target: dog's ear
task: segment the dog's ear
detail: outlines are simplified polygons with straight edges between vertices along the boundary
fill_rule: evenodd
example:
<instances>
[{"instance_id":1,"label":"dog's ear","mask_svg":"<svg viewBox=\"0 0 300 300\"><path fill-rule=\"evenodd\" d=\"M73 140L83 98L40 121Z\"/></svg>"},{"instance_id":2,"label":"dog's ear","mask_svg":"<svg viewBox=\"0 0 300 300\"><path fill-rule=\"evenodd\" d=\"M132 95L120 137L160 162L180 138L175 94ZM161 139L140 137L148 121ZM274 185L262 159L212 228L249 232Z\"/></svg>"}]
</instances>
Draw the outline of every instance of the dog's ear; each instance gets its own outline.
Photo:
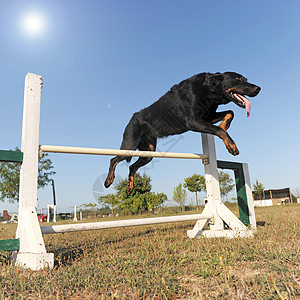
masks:
<instances>
[{"instance_id":1,"label":"dog's ear","mask_svg":"<svg viewBox=\"0 0 300 300\"><path fill-rule=\"evenodd\" d=\"M218 91L224 79L224 77L222 73L217 73L213 74L207 73L203 84L205 86L212 92L214 92L214 93Z\"/></svg>"}]
</instances>

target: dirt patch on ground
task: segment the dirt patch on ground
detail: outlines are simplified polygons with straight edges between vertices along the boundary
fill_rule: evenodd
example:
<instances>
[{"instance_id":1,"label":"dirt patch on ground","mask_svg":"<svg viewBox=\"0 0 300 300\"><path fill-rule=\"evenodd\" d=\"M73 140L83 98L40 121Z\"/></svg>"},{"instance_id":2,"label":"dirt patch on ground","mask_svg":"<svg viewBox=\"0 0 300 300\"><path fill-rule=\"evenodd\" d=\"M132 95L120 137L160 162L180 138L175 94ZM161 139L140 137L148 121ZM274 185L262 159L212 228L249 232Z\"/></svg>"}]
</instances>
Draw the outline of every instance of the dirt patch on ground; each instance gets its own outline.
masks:
<instances>
[{"instance_id":1,"label":"dirt patch on ground","mask_svg":"<svg viewBox=\"0 0 300 300\"><path fill-rule=\"evenodd\" d=\"M187 297L181 299L218 299L221 295L222 299L248 299L247 295L249 295L249 290L248 286L246 282L260 275L262 271L244 268L235 269L229 268L223 271L222 274L223 280L220 280L220 275L218 276L204 279L204 278L194 275L179 276L178 281L182 283L180 285L188 291ZM231 283L236 282L236 285Z\"/></svg>"}]
</instances>

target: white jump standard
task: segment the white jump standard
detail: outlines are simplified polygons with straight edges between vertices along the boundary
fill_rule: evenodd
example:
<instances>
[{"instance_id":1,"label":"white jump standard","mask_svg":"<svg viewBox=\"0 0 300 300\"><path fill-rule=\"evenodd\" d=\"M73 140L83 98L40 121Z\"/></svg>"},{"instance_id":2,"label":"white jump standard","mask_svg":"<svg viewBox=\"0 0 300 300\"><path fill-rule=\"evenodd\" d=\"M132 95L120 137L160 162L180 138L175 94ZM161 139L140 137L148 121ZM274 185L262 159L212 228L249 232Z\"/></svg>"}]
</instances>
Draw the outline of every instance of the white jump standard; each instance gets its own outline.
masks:
<instances>
[{"instance_id":1,"label":"white jump standard","mask_svg":"<svg viewBox=\"0 0 300 300\"><path fill-rule=\"evenodd\" d=\"M42 81L41 76L28 73L25 82L23 117L22 138L22 151L24 156L20 176L19 220L16 237L20 239L20 250L13 255L17 265L36 270L46 267L53 267L54 260L53 253L47 253L45 247L42 234L110 228L115 228L129 226L136 226L185 221L197 220L194 230L188 230L188 237L197 238L201 236L212 237L250 237L254 234L221 202L214 139L211 135L202 134L203 154L138 151L69 147L39 145L40 104ZM41 228L37 218L37 192L38 158L43 152L65 153L99 155L146 156L166 158L195 159L204 160L207 195L208 201L202 214L168 217L140 219L116 221L47 226ZM224 230L224 222L228 225L229 229ZM251 218L252 222L255 222L255 218ZM249 201L248 205L254 204Z\"/></svg>"},{"instance_id":2,"label":"white jump standard","mask_svg":"<svg viewBox=\"0 0 300 300\"><path fill-rule=\"evenodd\" d=\"M47 267L53 267L54 257L54 253L47 253L37 217L37 193L38 159L40 112L40 108L42 81L42 76L28 73L25 79L24 98L21 151L23 152L23 162L21 166L20 176L19 199L18 225L16 235L20 242L20 247L18 252L12 255L17 265L27 267L33 270L36 270Z\"/></svg>"}]
</instances>

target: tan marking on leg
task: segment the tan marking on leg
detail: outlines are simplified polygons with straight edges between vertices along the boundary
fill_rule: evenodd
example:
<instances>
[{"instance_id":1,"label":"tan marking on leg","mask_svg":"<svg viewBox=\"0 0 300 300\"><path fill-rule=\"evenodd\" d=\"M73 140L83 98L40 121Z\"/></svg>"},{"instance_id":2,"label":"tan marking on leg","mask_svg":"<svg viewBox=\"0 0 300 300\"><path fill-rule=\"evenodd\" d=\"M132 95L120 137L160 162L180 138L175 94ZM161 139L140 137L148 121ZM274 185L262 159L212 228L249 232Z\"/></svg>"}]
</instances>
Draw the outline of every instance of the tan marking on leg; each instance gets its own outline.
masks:
<instances>
[{"instance_id":1,"label":"tan marking on leg","mask_svg":"<svg viewBox=\"0 0 300 300\"><path fill-rule=\"evenodd\" d=\"M150 151L155 151L155 149L154 145L150 144L149 143L149 147Z\"/></svg>"},{"instance_id":2,"label":"tan marking on leg","mask_svg":"<svg viewBox=\"0 0 300 300\"><path fill-rule=\"evenodd\" d=\"M221 128L225 131L227 131L227 128L228 130L230 124L229 124L232 118L232 114L228 113L227 116L226 114L223 120L219 126Z\"/></svg>"},{"instance_id":3,"label":"tan marking on leg","mask_svg":"<svg viewBox=\"0 0 300 300\"><path fill-rule=\"evenodd\" d=\"M127 181L128 186L127 189L127 193L130 194L131 194L132 190L133 192L134 184L134 176L129 176L128 180Z\"/></svg>"}]
</instances>

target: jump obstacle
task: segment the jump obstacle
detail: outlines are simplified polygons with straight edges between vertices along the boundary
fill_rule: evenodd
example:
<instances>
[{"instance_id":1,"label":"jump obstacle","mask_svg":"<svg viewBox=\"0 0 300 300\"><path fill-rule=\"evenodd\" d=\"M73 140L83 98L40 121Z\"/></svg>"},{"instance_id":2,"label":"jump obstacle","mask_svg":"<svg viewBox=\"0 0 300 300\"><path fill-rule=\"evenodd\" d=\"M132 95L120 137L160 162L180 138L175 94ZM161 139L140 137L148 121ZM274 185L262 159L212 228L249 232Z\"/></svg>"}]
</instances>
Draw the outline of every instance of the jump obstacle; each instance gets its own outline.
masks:
<instances>
[{"instance_id":1,"label":"jump obstacle","mask_svg":"<svg viewBox=\"0 0 300 300\"><path fill-rule=\"evenodd\" d=\"M42 234L60 233L65 232L134 226L197 220L193 229L187 232L188 238L209 237L251 237L256 226L249 173L247 164L239 164L232 166L222 166L226 168L235 169L236 179L242 186L242 193L240 197L239 208L244 215L244 223L237 218L221 201L220 189L218 179L217 164L214 139L213 135L202 134L203 154L135 151L54 146L39 145L40 104L41 100L42 77L35 74L28 73L25 80L21 151L24 155L20 173L19 207L18 222L16 237L20 242L19 251L12 253L16 265L36 270L48 267L53 268L54 254L46 252ZM45 152L86 154L95 155L106 155L141 156L167 158L196 159L201 159L204 163L207 194L207 202L201 214L117 221L71 224L40 227L37 216L37 189L38 167L38 156ZM224 229L225 222L229 229ZM249 224L251 229L245 225Z\"/></svg>"}]
</instances>

